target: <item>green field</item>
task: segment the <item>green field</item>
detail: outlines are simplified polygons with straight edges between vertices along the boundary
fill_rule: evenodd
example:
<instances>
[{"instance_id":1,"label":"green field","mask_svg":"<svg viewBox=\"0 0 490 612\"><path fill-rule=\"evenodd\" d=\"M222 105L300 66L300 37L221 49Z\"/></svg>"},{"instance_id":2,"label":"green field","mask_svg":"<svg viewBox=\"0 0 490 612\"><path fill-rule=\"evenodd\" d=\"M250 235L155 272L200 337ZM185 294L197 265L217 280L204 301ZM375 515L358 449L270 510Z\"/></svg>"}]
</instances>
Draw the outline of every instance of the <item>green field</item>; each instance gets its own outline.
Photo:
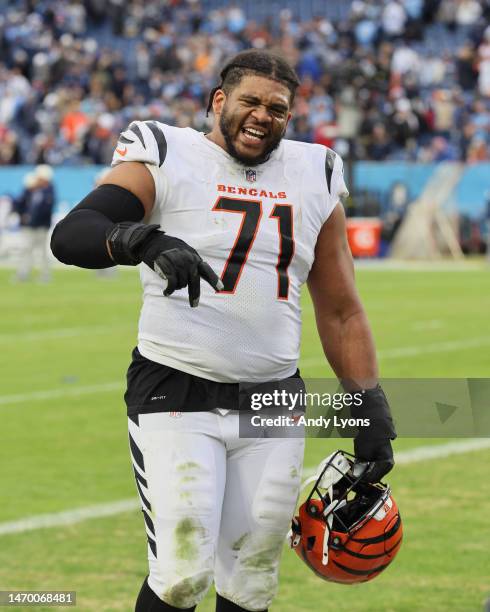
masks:
<instances>
[{"instance_id":1,"label":"green field","mask_svg":"<svg viewBox=\"0 0 490 612\"><path fill-rule=\"evenodd\" d=\"M140 303L139 280L133 270L125 270L113 279L99 279L93 272L57 270L52 284L11 284L9 270L0 270L1 311L0 326L0 399L1 429L0 462L1 475L0 524L26 517L69 510L136 497L127 454L125 409L122 400L125 371L136 339L137 315ZM388 478L404 518L405 542L395 563L372 583L352 587L322 583L290 551L284 550L279 595L271 610L278 612L336 611L366 612L479 611L490 592L490 488L488 484L489 448L443 458L399 465ZM435 271L363 269L358 272L358 284L372 324L380 356L381 373L386 377L490 377L490 269L476 269ZM140 512L131 511L104 518L91 519L73 525L0 535L0 589L77 590L78 611L132 611L139 586L146 573L146 545ZM311 304L305 295L301 373L308 378L330 375L317 340ZM309 440L304 466L312 467L334 448L335 441ZM447 440L398 439L394 445L398 452L422 445L446 444ZM207 612L214 610L212 592L197 609Z\"/></svg>"}]
</instances>

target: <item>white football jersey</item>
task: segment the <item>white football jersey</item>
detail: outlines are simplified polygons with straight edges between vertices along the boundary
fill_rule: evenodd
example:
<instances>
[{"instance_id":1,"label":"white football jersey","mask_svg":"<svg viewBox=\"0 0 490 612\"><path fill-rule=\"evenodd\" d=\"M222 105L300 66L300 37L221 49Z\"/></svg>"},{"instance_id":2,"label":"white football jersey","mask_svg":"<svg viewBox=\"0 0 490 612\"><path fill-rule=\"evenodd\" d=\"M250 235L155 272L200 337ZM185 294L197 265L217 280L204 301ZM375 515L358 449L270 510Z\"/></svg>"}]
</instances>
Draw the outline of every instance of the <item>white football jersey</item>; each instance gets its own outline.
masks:
<instances>
[{"instance_id":1,"label":"white football jersey","mask_svg":"<svg viewBox=\"0 0 490 612\"><path fill-rule=\"evenodd\" d=\"M201 279L201 298L198 308L189 308L187 288L177 291L169 297L163 297L164 281L144 263L139 266L144 293L139 326L138 347L142 355L149 359L194 375L219 382L266 381L286 378L296 371L299 355L301 328L300 289L307 278L314 259L314 249L320 229L341 197L346 194L341 157L323 146L284 140L265 163L252 167L244 166L201 133L189 128L176 128L154 121L136 121L121 135L112 162L112 166L128 161L144 162L154 178L156 193L154 208L147 222L159 224L167 234L180 238L193 247L222 279L226 289L217 293Z\"/></svg>"}]
</instances>

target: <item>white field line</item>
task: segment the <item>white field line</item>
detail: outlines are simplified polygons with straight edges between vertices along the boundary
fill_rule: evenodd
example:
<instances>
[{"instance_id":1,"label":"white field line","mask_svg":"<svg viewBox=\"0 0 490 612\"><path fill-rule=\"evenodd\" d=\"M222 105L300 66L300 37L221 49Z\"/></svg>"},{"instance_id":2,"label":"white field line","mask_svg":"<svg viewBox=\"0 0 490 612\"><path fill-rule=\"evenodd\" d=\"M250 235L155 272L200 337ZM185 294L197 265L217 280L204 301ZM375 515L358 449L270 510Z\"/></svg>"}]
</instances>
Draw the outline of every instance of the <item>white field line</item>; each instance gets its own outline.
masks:
<instances>
[{"instance_id":1,"label":"white field line","mask_svg":"<svg viewBox=\"0 0 490 612\"><path fill-rule=\"evenodd\" d=\"M0 396L0 406L50 399L62 397L71 397L122 390L125 386L122 381L86 386L71 387L26 393Z\"/></svg>"},{"instance_id":2,"label":"white field line","mask_svg":"<svg viewBox=\"0 0 490 612\"><path fill-rule=\"evenodd\" d=\"M411 346L380 350L377 353L379 359L390 359L414 357L428 353L438 353L478 347L490 345L490 337L484 337L480 338L475 338L459 341L448 341L417 346ZM55 389L34 392L21 394L5 395L0 395L0 406L5 405L70 396L76 396L101 392L107 392L117 390L123 387L122 383L114 382L106 383L106 384ZM320 366L325 365L326 359L319 357L301 359L300 364L302 368L312 366Z\"/></svg>"},{"instance_id":3,"label":"white field line","mask_svg":"<svg viewBox=\"0 0 490 612\"><path fill-rule=\"evenodd\" d=\"M109 503L92 505L64 512L32 516L15 521L0 523L0 536L5 535L24 532L44 528L71 525L91 519L112 516L140 508L139 500L131 498ZM396 465L406 465L421 461L430 460L490 448L490 439L472 439L431 446L422 446L409 450L396 453ZM303 477L313 474L316 468L311 467L303 469Z\"/></svg>"},{"instance_id":4,"label":"white field line","mask_svg":"<svg viewBox=\"0 0 490 612\"><path fill-rule=\"evenodd\" d=\"M72 525L89 519L110 516L134 510L139 507L139 499L125 499L114 502L83 507L69 511L56 513L39 515L28 517L16 521L0 523L0 536L8 534L19 533L44 528Z\"/></svg>"},{"instance_id":5,"label":"white field line","mask_svg":"<svg viewBox=\"0 0 490 612\"><path fill-rule=\"evenodd\" d=\"M378 351L379 358L398 358L416 356L427 353L438 353L478 347L490 345L490 337L482 337L478 338L472 338L464 340L447 341L435 343L431 343L420 346L412 346L389 349Z\"/></svg>"},{"instance_id":6,"label":"white field line","mask_svg":"<svg viewBox=\"0 0 490 612\"><path fill-rule=\"evenodd\" d=\"M412 464L421 461L437 459L443 458L468 452L482 450L490 448L490 438L476 438L474 439L466 439L437 445L423 446L395 453L395 460L396 466ZM317 468L315 467L308 467L303 470L303 477L305 478L314 474Z\"/></svg>"},{"instance_id":7,"label":"white field line","mask_svg":"<svg viewBox=\"0 0 490 612\"><path fill-rule=\"evenodd\" d=\"M482 450L490 448L490 438L473 438L450 442L439 445L422 446L407 450L396 454L396 465L404 465L422 461L449 457L453 455L462 454L473 451Z\"/></svg>"},{"instance_id":8,"label":"white field line","mask_svg":"<svg viewBox=\"0 0 490 612\"><path fill-rule=\"evenodd\" d=\"M46 340L52 339L71 338L84 335L90 336L93 335L102 335L119 331L127 331L133 327L127 326L104 326L57 328L38 331L36 332L0 334L0 344L12 342Z\"/></svg>"},{"instance_id":9,"label":"white field line","mask_svg":"<svg viewBox=\"0 0 490 612\"><path fill-rule=\"evenodd\" d=\"M490 337L481 337L479 338L472 338L464 340L447 341L416 346L410 346L381 350L377 350L378 359L392 359L412 357L416 357L424 354L450 352L465 349L473 348L490 345ZM303 367L319 365L324 365L326 362L324 358L318 357L306 358L300 361L300 365Z\"/></svg>"},{"instance_id":10,"label":"white field line","mask_svg":"<svg viewBox=\"0 0 490 612\"><path fill-rule=\"evenodd\" d=\"M443 321L439 319L432 319L430 320L421 320L412 324L411 329L415 331L422 331L438 329L442 329L446 325Z\"/></svg>"}]
</instances>

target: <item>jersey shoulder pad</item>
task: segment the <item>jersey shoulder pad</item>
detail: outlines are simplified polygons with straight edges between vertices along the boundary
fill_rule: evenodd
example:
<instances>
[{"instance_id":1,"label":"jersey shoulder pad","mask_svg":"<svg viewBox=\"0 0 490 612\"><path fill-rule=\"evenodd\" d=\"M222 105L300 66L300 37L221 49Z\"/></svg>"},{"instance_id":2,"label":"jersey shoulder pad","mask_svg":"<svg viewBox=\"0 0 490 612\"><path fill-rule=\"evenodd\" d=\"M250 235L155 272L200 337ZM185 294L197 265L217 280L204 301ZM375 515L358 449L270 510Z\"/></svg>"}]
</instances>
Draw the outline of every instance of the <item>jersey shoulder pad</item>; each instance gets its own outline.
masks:
<instances>
[{"instance_id":1,"label":"jersey shoulder pad","mask_svg":"<svg viewBox=\"0 0 490 612\"><path fill-rule=\"evenodd\" d=\"M348 189L345 184L343 162L342 157L328 147L325 147L325 176L328 192L335 201L336 203L339 199L343 199L349 195Z\"/></svg>"},{"instance_id":2,"label":"jersey shoulder pad","mask_svg":"<svg viewBox=\"0 0 490 612\"><path fill-rule=\"evenodd\" d=\"M305 172L308 172L308 167L314 172L315 180L318 178L321 182L322 190L327 186L326 192L335 204L341 199L346 198L349 194L344 179L343 162L341 156L331 149L322 144L293 141L285 141L290 151L294 153L294 156L304 164L306 163Z\"/></svg>"},{"instance_id":3,"label":"jersey shoulder pad","mask_svg":"<svg viewBox=\"0 0 490 612\"><path fill-rule=\"evenodd\" d=\"M167 155L167 140L165 135L166 125L156 121L134 121L119 136L117 145L115 149L111 165L115 166L123 162L130 161L136 161L161 167L163 164Z\"/></svg>"},{"instance_id":4,"label":"jersey shoulder pad","mask_svg":"<svg viewBox=\"0 0 490 612\"><path fill-rule=\"evenodd\" d=\"M332 178L336 162L337 154L331 149L329 147L325 147L326 150L325 155L325 176L327 183L327 187L330 194L331 192Z\"/></svg>"},{"instance_id":5,"label":"jersey shoulder pad","mask_svg":"<svg viewBox=\"0 0 490 612\"><path fill-rule=\"evenodd\" d=\"M287 152L291 156L298 162L303 164L304 172L307 173L311 170L314 176L319 179L324 190L324 180L326 181L328 193L332 194L332 178L335 173L342 172L342 161L339 155L329 148L321 144L289 140L284 140Z\"/></svg>"}]
</instances>

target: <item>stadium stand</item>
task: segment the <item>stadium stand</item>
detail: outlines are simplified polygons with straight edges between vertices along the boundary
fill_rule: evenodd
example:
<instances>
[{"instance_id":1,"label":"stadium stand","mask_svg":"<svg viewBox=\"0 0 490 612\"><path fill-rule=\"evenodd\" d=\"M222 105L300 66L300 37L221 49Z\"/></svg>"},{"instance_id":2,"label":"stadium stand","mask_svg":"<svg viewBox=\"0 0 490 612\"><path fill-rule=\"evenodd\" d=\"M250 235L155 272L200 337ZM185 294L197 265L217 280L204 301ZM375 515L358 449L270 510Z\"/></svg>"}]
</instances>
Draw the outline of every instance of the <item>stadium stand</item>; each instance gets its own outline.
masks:
<instances>
[{"instance_id":1,"label":"stadium stand","mask_svg":"<svg viewBox=\"0 0 490 612\"><path fill-rule=\"evenodd\" d=\"M207 121L204 111L207 94L216 81L216 70L226 57L249 46L273 48L283 53L295 66L302 80L288 137L331 146L352 159L435 162L457 160L471 162L490 160L490 0L360 0L348 1L291 0L267 3L251 0L233 4L222 1L177 0L41 1L0 1L0 165L48 163L52 165L109 164L117 135L131 119L152 118L176 125L206 129Z\"/></svg>"}]
</instances>

